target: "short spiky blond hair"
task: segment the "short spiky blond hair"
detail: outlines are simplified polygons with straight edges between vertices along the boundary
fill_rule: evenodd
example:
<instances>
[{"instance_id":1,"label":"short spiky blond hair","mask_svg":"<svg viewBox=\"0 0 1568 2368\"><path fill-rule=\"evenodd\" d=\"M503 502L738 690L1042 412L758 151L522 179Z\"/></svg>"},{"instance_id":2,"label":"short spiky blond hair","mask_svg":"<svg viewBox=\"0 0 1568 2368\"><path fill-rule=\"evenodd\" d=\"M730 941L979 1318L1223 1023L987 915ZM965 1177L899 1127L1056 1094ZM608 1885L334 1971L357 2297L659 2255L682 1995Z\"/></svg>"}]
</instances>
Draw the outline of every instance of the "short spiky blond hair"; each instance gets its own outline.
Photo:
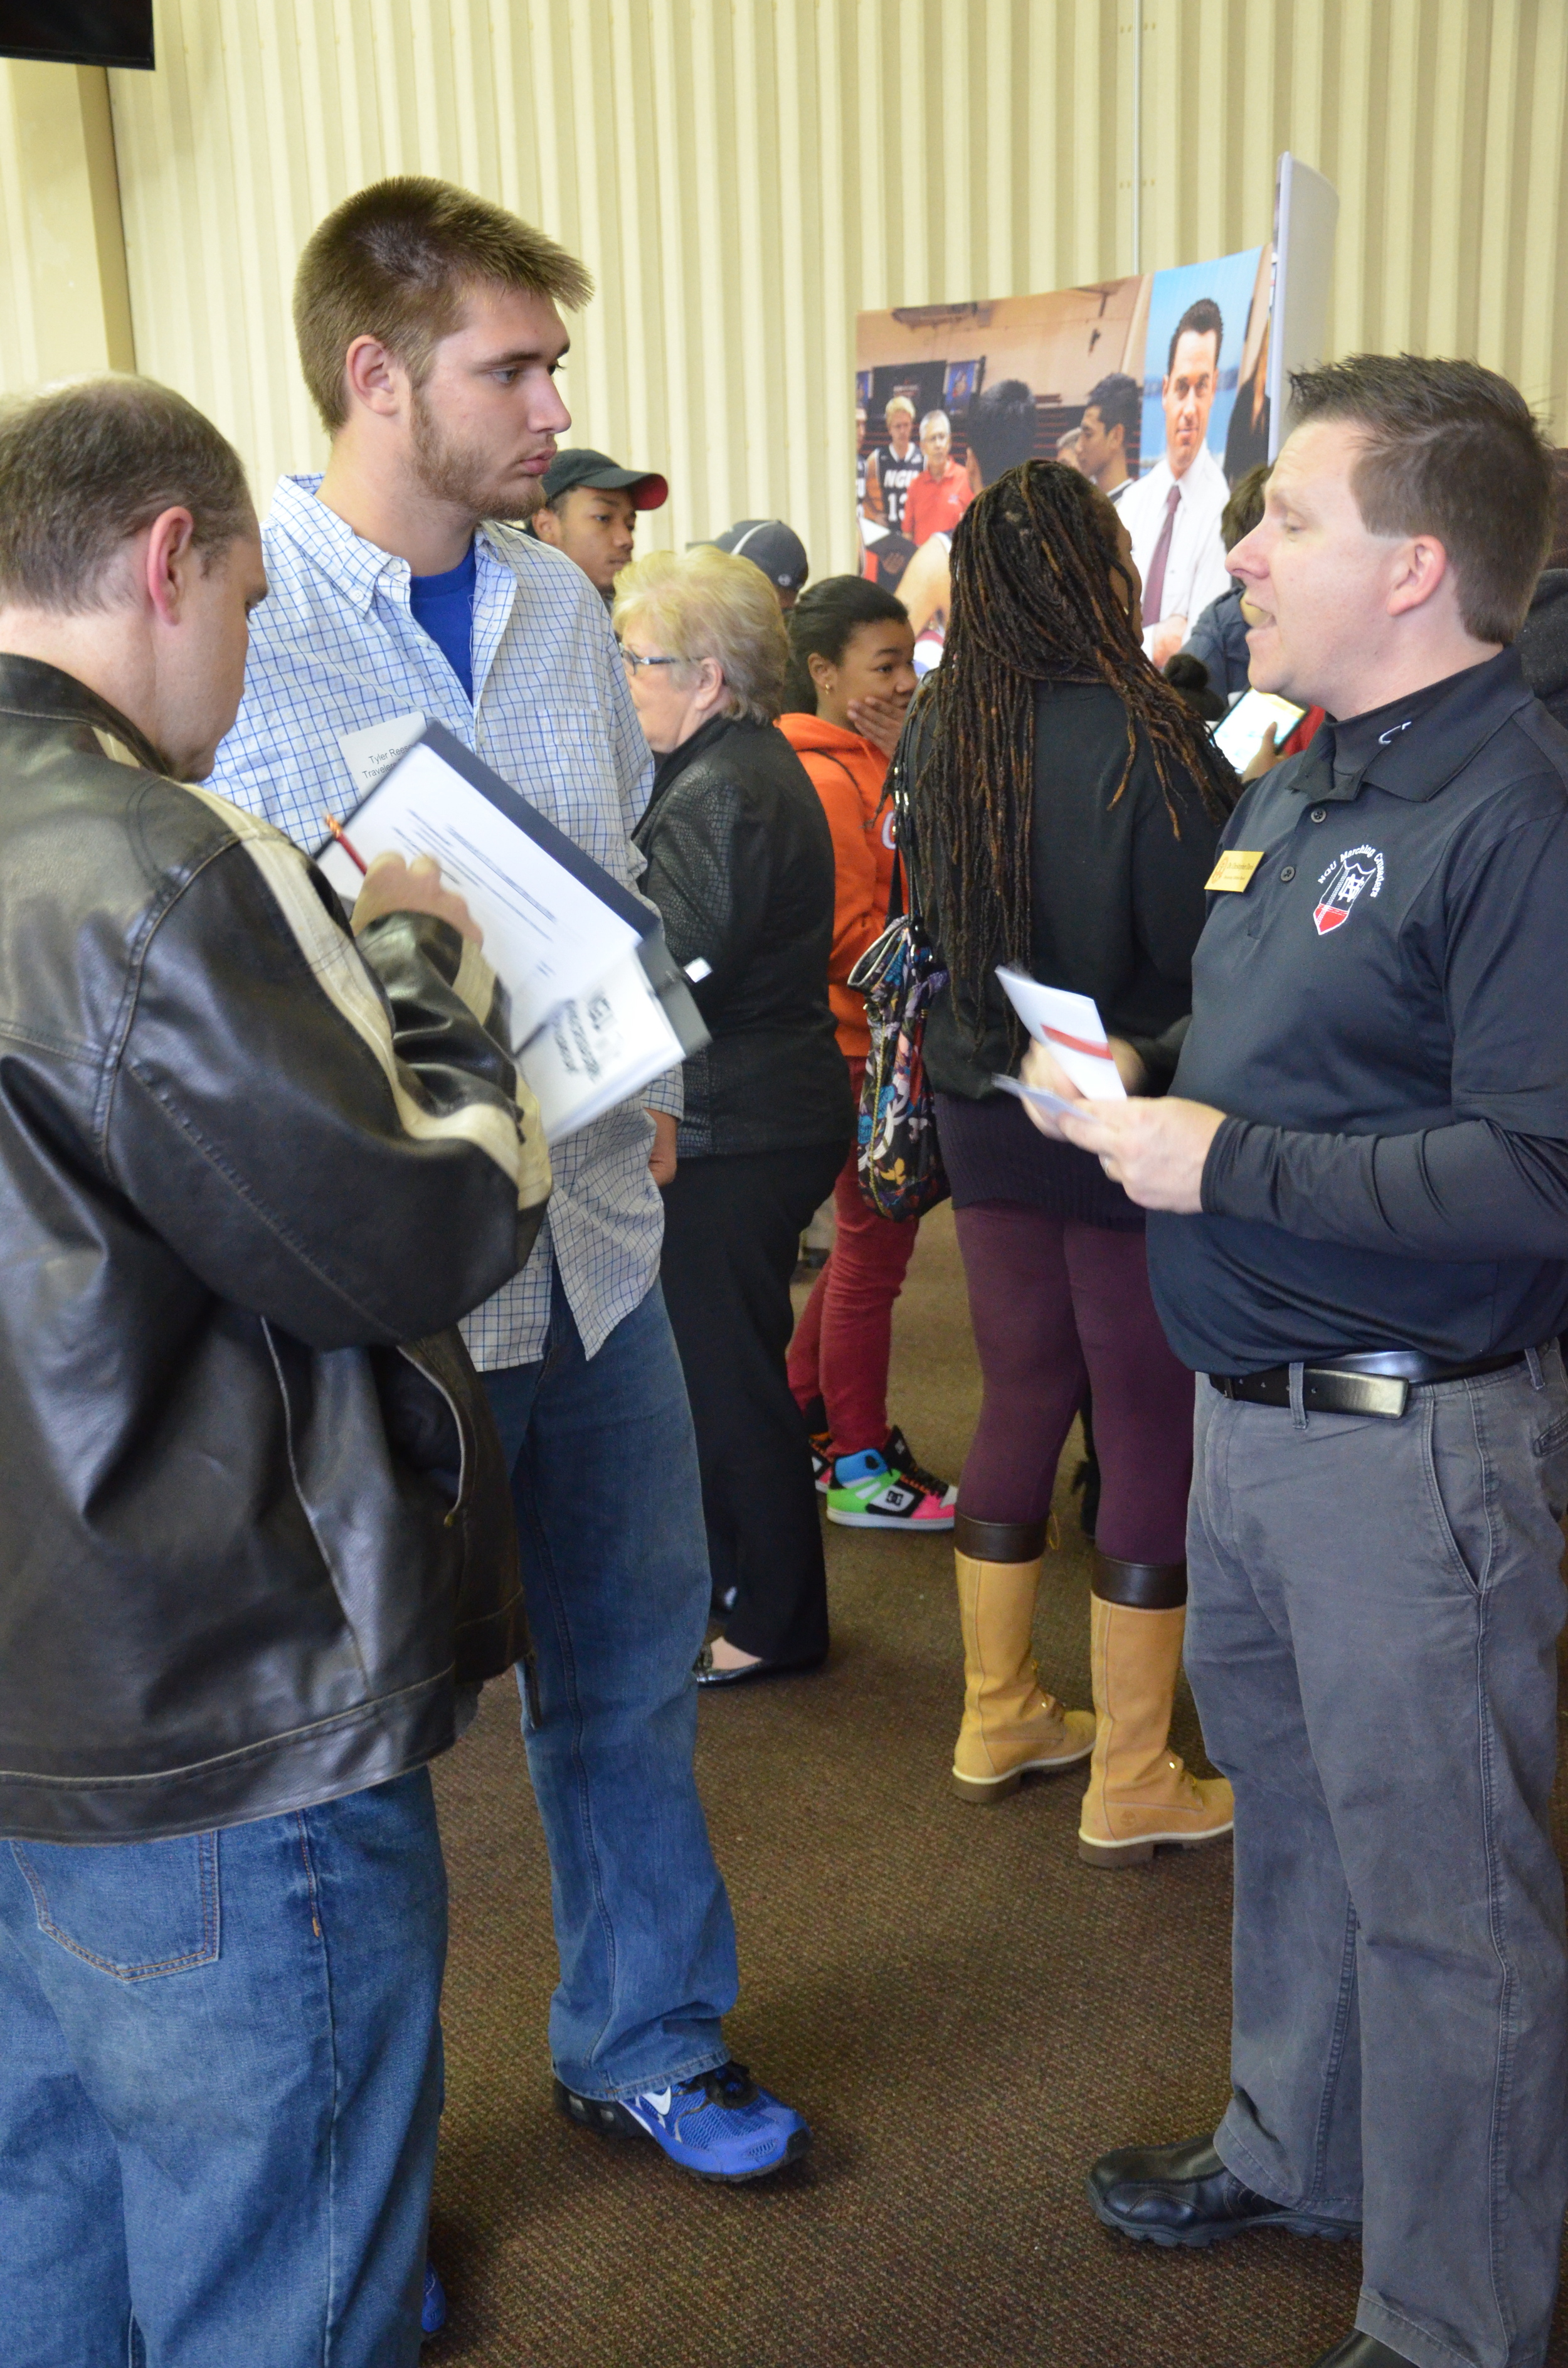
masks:
<instances>
[{"instance_id":1,"label":"short spiky blond hair","mask_svg":"<svg viewBox=\"0 0 1568 2368\"><path fill-rule=\"evenodd\" d=\"M345 363L349 344L361 336L374 336L406 367L416 386L424 380L435 345L458 326L465 296L477 286L520 290L578 311L592 298L593 281L585 268L552 240L509 211L454 185L431 177L398 176L371 185L347 199L318 225L302 252L295 279L293 313L303 376L326 429L335 434L347 416Z\"/></svg>"},{"instance_id":2,"label":"short spiky blond hair","mask_svg":"<svg viewBox=\"0 0 1568 2368\"><path fill-rule=\"evenodd\" d=\"M763 725L774 722L781 711L790 651L787 632L776 595L766 575L752 562L708 544L681 552L656 552L631 564L617 578L613 621L618 637L632 625L646 626L665 643L667 654L693 663L710 657L720 664L730 696L729 712Z\"/></svg>"}]
</instances>

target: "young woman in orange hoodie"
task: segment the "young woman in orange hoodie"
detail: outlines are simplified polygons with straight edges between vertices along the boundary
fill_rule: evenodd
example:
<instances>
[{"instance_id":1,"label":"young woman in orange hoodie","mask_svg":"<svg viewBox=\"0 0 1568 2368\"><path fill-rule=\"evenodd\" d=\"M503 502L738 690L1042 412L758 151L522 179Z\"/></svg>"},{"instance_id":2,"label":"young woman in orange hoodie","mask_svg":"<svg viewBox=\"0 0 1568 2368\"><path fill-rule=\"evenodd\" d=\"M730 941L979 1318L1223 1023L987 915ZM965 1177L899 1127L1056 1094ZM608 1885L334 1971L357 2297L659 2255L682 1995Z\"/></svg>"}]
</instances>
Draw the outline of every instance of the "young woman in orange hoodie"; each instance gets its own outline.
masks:
<instances>
[{"instance_id":1,"label":"young woman in orange hoodie","mask_svg":"<svg viewBox=\"0 0 1568 2368\"><path fill-rule=\"evenodd\" d=\"M869 1047L864 1000L847 985L848 973L886 926L893 867L893 833L884 779L915 684L913 632L905 610L890 592L858 576L838 576L806 590L788 618L793 660L780 726L816 787L831 825L835 866L835 912L828 988L838 1036L857 1097ZM913 1251L917 1224L879 1216L860 1198L853 1152L835 1187L835 1244L797 1326L789 1358L789 1382L805 1419L829 1520L842 1525L926 1532L951 1530L956 1489L918 1465L901 1430L889 1426L887 1396L892 1312Z\"/></svg>"}]
</instances>

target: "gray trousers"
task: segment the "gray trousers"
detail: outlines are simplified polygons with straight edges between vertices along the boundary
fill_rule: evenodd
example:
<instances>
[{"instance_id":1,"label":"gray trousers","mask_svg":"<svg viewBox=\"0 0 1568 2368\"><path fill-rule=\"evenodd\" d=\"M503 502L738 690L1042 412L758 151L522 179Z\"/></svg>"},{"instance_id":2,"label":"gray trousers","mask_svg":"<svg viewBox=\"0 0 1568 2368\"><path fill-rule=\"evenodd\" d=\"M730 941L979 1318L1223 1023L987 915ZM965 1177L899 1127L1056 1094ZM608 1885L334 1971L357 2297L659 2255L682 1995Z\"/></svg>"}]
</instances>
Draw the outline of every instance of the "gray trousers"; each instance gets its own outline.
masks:
<instances>
[{"instance_id":1,"label":"gray trousers","mask_svg":"<svg viewBox=\"0 0 1568 2368\"><path fill-rule=\"evenodd\" d=\"M1548 1827L1556 1754L1556 1640L1564 1611L1558 1520L1568 1494L1568 1386L1555 1346L1524 1367L1414 1392L1401 1421L1234 1404L1199 1379L1186 1659L1210 1754L1236 1789L1233 2095L1215 2143L1235 2177L1273 2200L1363 2224L1363 2281L1357 2326L1422 2368L1538 2368L1546 2354L1568 2190L1568 1983L1562 1881Z\"/></svg>"}]
</instances>

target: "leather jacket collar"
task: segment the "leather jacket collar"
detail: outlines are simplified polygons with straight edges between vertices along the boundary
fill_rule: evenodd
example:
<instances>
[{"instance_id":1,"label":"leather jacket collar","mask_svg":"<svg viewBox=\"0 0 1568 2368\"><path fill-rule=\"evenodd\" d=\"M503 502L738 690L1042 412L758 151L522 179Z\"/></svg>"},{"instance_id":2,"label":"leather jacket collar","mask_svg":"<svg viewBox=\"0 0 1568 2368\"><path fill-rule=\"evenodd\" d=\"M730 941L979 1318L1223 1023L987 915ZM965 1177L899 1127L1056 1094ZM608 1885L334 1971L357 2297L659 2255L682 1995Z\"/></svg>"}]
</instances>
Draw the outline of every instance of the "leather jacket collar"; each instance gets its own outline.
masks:
<instances>
[{"instance_id":1,"label":"leather jacket collar","mask_svg":"<svg viewBox=\"0 0 1568 2368\"><path fill-rule=\"evenodd\" d=\"M119 743L126 760L165 777L171 769L150 742L123 714L73 676L46 662L20 655L0 652L0 712L82 724Z\"/></svg>"}]
</instances>

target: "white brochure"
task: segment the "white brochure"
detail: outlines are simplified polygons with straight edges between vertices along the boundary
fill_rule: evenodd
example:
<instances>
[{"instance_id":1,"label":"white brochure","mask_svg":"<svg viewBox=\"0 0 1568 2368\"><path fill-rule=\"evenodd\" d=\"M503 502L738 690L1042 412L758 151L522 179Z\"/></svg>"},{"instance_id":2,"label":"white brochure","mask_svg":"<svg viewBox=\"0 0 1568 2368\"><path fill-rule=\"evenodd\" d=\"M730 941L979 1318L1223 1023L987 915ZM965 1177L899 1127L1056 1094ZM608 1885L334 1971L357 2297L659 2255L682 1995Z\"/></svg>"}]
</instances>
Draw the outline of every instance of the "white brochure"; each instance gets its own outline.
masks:
<instances>
[{"instance_id":1,"label":"white brochure","mask_svg":"<svg viewBox=\"0 0 1568 2368\"><path fill-rule=\"evenodd\" d=\"M632 1095L683 1057L683 1049L634 948L588 991L558 1003L543 1024L517 1053L518 1065L539 1102L547 1142L553 1143Z\"/></svg>"},{"instance_id":2,"label":"white brochure","mask_svg":"<svg viewBox=\"0 0 1568 2368\"><path fill-rule=\"evenodd\" d=\"M574 845L440 725L422 719L419 737L396 756L395 742L411 720L400 717L377 732L394 744L394 760L341 823L348 845L328 834L325 814L316 862L350 906L362 880L354 857L367 864L384 852L433 856L483 930L484 954L508 993L510 1050L540 1106L547 1141L556 1141L663 1075L708 1041L706 1030L665 944L657 916Z\"/></svg>"},{"instance_id":3,"label":"white brochure","mask_svg":"<svg viewBox=\"0 0 1568 2368\"><path fill-rule=\"evenodd\" d=\"M996 976L1033 1039L1048 1047L1073 1082L1091 1099L1125 1099L1125 1089L1109 1051L1108 1036L1093 997L1046 986L1010 966L998 966Z\"/></svg>"}]
</instances>

